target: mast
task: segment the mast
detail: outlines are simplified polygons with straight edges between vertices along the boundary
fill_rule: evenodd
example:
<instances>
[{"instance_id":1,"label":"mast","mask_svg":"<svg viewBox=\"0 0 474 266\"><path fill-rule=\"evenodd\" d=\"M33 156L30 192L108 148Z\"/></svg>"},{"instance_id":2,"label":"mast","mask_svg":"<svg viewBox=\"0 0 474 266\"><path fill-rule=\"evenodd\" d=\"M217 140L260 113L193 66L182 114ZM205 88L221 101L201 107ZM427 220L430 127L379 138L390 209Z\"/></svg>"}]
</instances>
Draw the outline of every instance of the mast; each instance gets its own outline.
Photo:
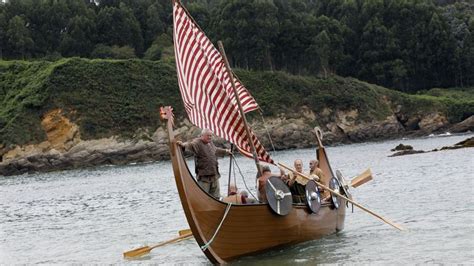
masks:
<instances>
[{"instance_id":1,"label":"mast","mask_svg":"<svg viewBox=\"0 0 474 266\"><path fill-rule=\"evenodd\" d=\"M235 98L239 108L239 111L243 119L244 125L246 132L248 141L250 146L252 150L252 154L256 165L259 176L263 175L262 174L255 146L251 134L246 117L241 104L236 87L234 80L234 77L230 69L230 67L223 45L221 41L218 41L218 44L220 52L224 60L225 65L227 74L228 74L231 81L232 88L235 96Z\"/></svg>"}]
</instances>

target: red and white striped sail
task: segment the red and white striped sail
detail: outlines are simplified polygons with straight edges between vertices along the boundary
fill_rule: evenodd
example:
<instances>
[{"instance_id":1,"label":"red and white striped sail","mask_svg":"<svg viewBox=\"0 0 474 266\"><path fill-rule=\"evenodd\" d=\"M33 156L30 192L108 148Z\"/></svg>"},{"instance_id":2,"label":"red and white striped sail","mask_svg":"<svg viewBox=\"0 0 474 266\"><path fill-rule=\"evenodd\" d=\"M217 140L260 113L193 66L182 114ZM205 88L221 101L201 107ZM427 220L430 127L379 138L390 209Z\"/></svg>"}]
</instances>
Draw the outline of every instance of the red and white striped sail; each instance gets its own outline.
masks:
<instances>
[{"instance_id":1,"label":"red and white striped sail","mask_svg":"<svg viewBox=\"0 0 474 266\"><path fill-rule=\"evenodd\" d=\"M186 111L192 123L201 128L211 129L216 135L225 139L236 145L242 154L252 158L252 154L244 125L243 118L240 114L233 90L230 78L233 78L237 88L238 95L245 113L258 109L257 103L244 86L234 76L230 77L227 73L222 56L212 43L194 22L182 5L175 0L173 11L174 27L174 45L179 87ZM259 160L271 163L274 162L256 137L251 133Z\"/></svg>"}]
</instances>

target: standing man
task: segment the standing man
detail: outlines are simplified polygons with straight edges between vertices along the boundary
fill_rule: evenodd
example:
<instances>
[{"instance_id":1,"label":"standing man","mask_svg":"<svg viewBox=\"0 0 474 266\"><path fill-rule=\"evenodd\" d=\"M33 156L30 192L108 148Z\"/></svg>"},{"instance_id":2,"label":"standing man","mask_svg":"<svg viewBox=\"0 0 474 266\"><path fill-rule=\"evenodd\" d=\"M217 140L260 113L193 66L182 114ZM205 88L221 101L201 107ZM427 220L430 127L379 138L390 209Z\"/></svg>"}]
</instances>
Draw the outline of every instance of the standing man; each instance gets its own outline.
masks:
<instances>
[{"instance_id":1,"label":"standing man","mask_svg":"<svg viewBox=\"0 0 474 266\"><path fill-rule=\"evenodd\" d=\"M203 129L200 137L188 142L177 141L178 145L193 153L195 161L195 172L197 176L197 180L202 189L213 196L214 198L219 199L220 197L220 189L219 180L220 176L218 166L217 156L223 156L226 154L232 154L230 149L223 149L215 146L212 141L213 132L208 129Z\"/></svg>"}]
</instances>

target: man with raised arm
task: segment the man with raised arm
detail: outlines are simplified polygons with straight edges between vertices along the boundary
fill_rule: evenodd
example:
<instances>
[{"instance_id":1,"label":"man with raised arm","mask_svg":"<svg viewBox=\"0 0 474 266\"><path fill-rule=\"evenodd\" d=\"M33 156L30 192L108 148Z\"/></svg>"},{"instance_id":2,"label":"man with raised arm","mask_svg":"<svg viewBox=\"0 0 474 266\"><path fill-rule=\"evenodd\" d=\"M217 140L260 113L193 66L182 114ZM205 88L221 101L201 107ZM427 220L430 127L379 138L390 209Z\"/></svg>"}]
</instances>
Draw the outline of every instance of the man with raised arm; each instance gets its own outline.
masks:
<instances>
[{"instance_id":1,"label":"man with raised arm","mask_svg":"<svg viewBox=\"0 0 474 266\"><path fill-rule=\"evenodd\" d=\"M212 141L213 132L209 129L203 129L201 133L200 137L193 139L192 141L186 142L177 141L177 144L194 154L195 164L195 172L197 176L197 180L202 189L213 196L214 198L219 199L220 197L220 189L219 180L220 176L218 166L217 156L223 156L226 154L231 154L230 149L223 149L215 146Z\"/></svg>"}]
</instances>

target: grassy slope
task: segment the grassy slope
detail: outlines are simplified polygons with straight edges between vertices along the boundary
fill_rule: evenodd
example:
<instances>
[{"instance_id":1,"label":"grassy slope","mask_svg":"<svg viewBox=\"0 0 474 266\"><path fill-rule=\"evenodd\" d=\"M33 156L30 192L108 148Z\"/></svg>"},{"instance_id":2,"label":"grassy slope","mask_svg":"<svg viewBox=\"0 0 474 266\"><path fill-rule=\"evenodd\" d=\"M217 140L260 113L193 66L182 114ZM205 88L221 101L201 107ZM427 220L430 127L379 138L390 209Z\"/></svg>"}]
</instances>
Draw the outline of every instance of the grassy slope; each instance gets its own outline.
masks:
<instances>
[{"instance_id":1,"label":"grassy slope","mask_svg":"<svg viewBox=\"0 0 474 266\"><path fill-rule=\"evenodd\" d=\"M44 140L45 136L40 126L40 121L44 113L54 108L62 108L70 118L80 126L82 138L87 139L117 135L128 137L133 136L138 129L154 130L160 123L159 118L158 107L164 105L173 105L177 117L184 114L178 88L174 64L142 60L92 60L72 58L53 62L0 61L0 144L23 144ZM401 104L403 111L409 115L422 112L437 110L449 113L451 120L456 122L474 112L474 89L458 90L445 90L433 89L422 95L409 95L390 90L349 78L332 77L325 80L312 77L294 76L279 72L259 72L236 70L237 74L251 91L264 111L264 115L294 114L299 106L306 105L315 111L327 107L334 109L345 110L357 108L361 114L363 120L382 120L390 111L384 99L388 97L394 105Z\"/></svg>"}]
</instances>

